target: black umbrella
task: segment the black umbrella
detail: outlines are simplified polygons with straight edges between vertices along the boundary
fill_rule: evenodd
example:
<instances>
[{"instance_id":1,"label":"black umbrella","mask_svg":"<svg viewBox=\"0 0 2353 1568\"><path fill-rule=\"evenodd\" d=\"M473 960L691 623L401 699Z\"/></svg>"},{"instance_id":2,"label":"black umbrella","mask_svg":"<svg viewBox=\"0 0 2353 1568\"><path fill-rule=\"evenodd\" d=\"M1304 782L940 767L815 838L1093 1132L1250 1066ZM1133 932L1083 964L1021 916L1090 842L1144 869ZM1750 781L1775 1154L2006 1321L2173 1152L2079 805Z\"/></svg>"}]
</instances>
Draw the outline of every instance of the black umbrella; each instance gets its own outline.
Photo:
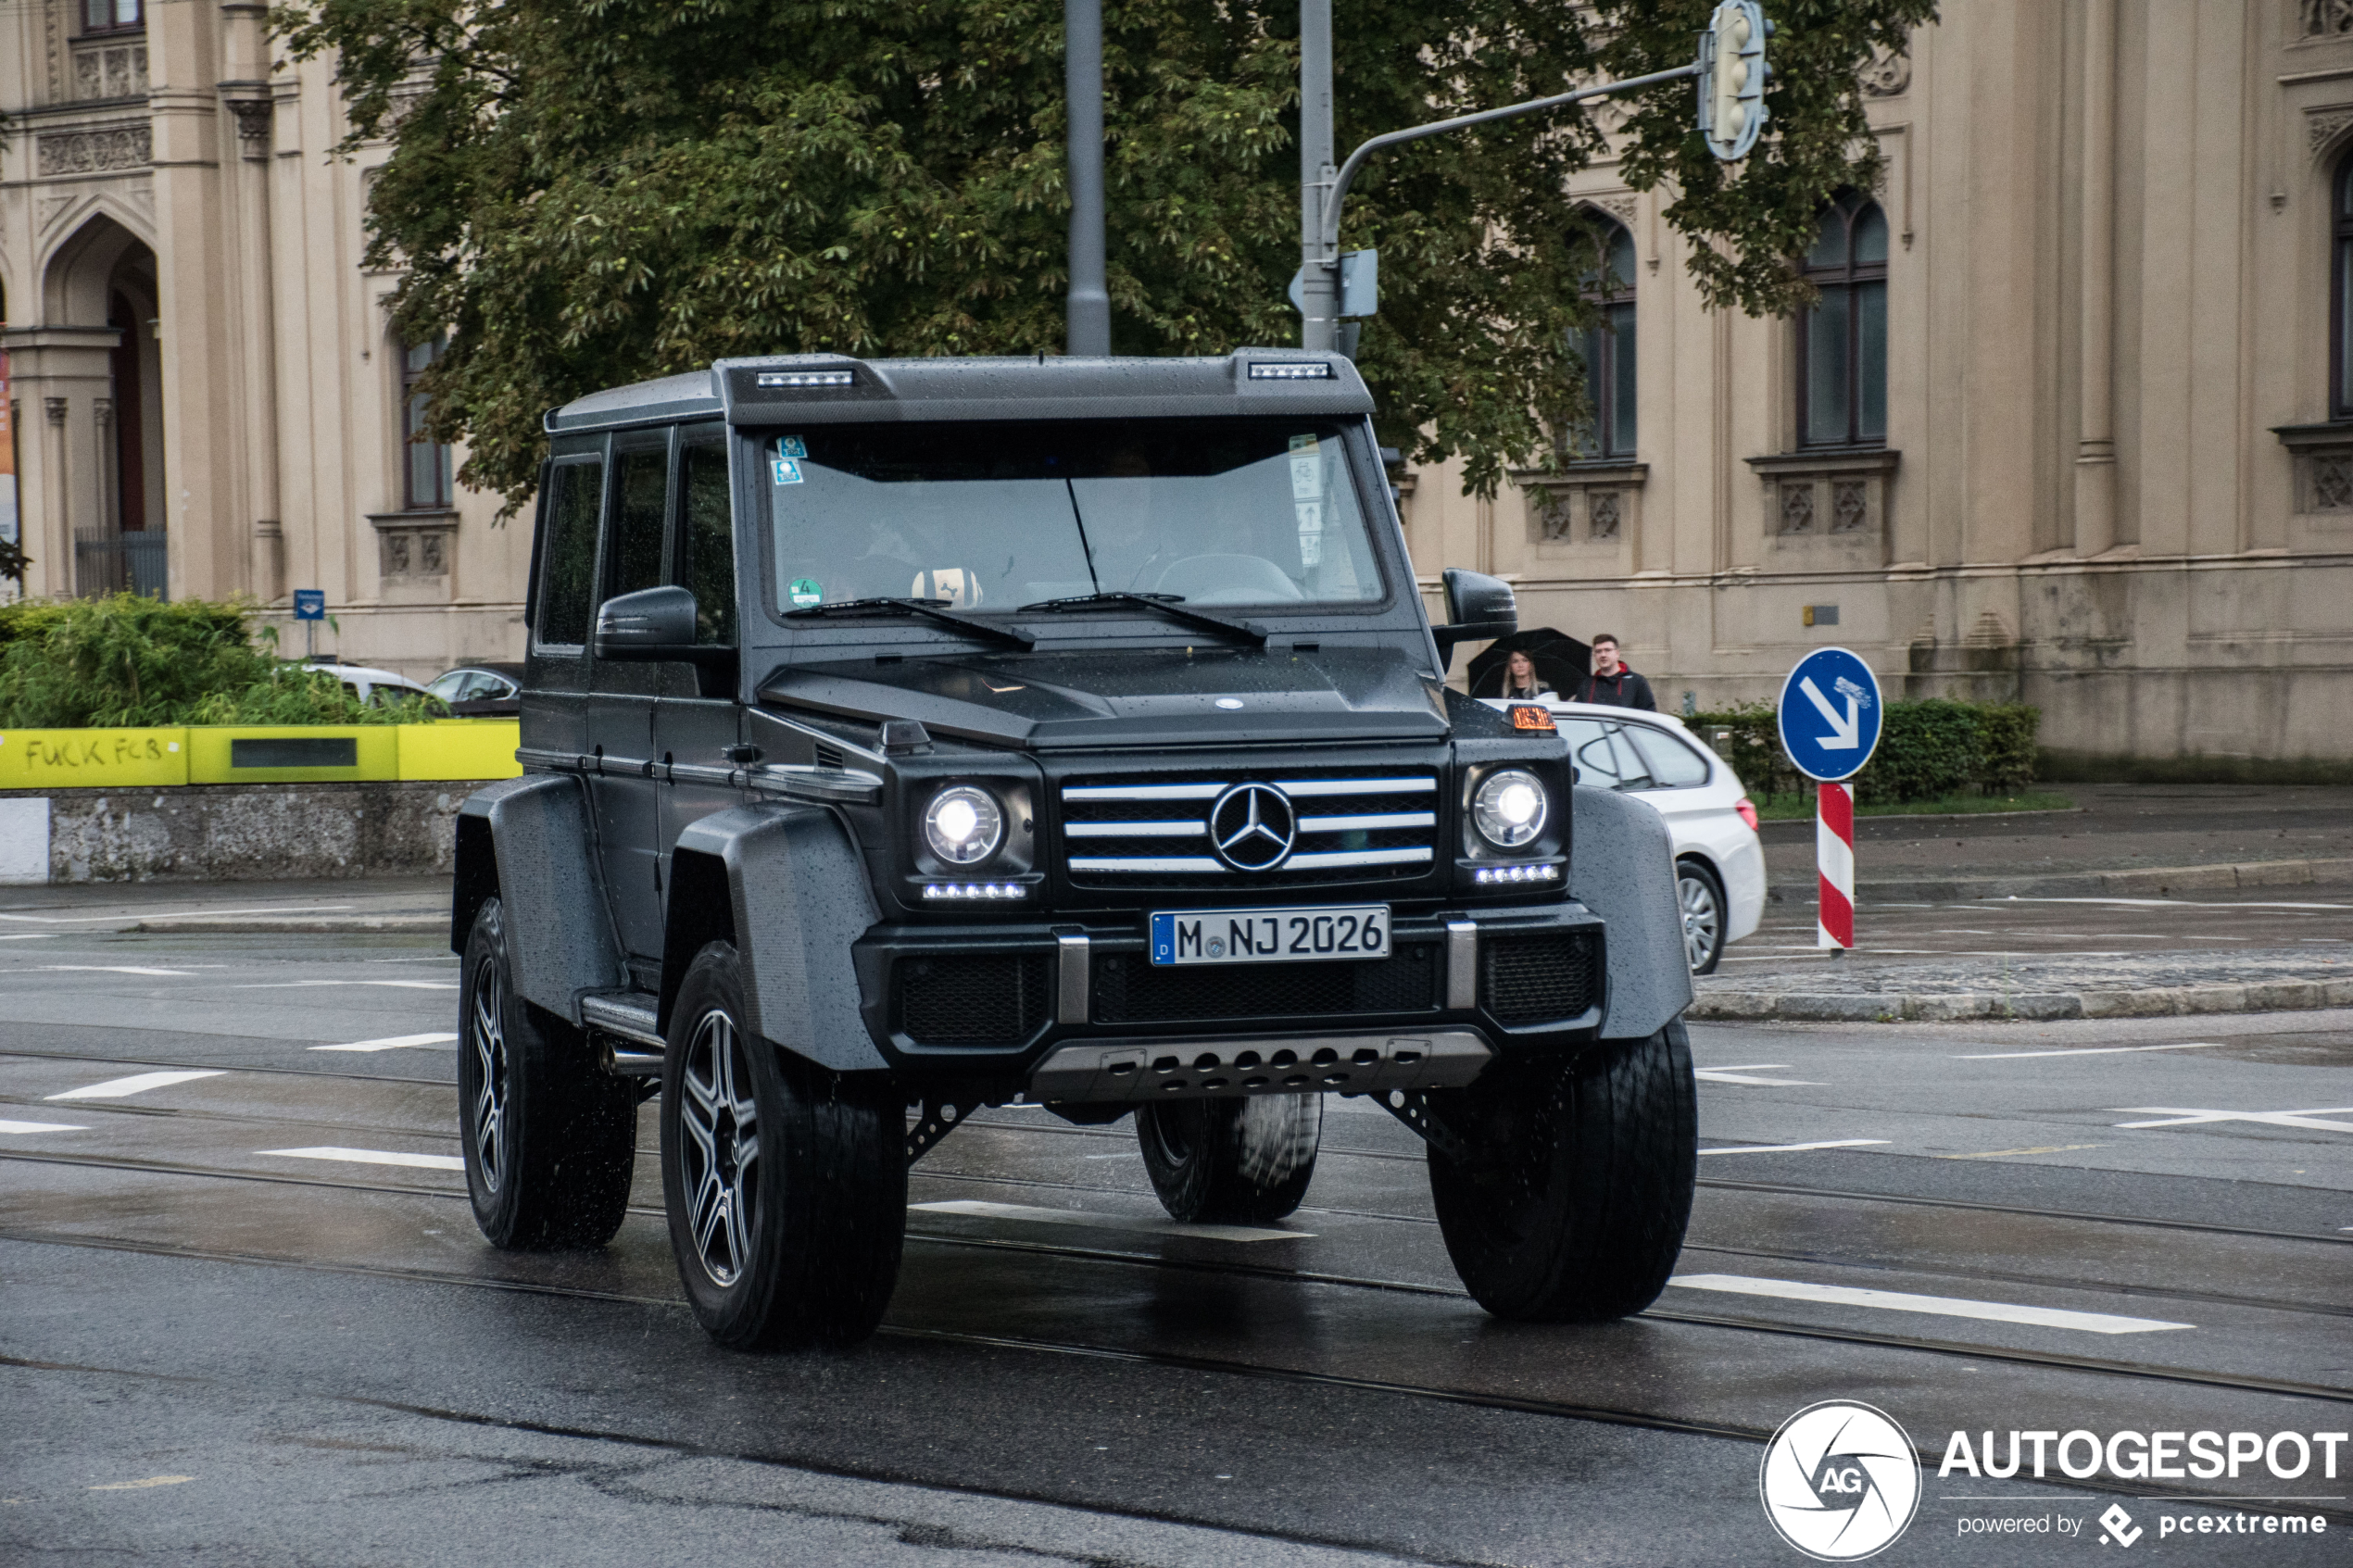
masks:
<instances>
[{"instance_id":1,"label":"black umbrella","mask_svg":"<svg viewBox=\"0 0 2353 1568\"><path fill-rule=\"evenodd\" d=\"M1526 653L1533 663L1540 687L1571 698L1591 670L1591 646L1550 627L1519 631L1496 641L1469 662L1466 689L1474 697L1497 697L1503 696L1508 656L1515 651Z\"/></svg>"}]
</instances>

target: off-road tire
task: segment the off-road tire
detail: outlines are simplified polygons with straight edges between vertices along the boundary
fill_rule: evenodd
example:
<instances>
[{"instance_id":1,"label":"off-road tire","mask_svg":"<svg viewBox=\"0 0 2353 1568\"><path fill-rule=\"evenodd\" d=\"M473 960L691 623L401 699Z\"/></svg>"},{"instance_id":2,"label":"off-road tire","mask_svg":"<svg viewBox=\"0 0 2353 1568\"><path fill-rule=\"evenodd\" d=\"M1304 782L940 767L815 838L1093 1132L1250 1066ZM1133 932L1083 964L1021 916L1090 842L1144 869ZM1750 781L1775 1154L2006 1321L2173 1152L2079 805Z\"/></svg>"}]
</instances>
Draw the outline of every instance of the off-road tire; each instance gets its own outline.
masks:
<instances>
[{"instance_id":1,"label":"off-road tire","mask_svg":"<svg viewBox=\"0 0 2353 1568\"><path fill-rule=\"evenodd\" d=\"M760 1039L748 1025L742 962L732 945L714 941L699 951L681 983L667 1042L660 1118L664 1198L673 1255L693 1311L713 1341L739 1349L857 1342L875 1332L894 1290L902 1250L907 1190L903 1098L879 1075L829 1073Z\"/></svg>"},{"instance_id":2,"label":"off-road tire","mask_svg":"<svg viewBox=\"0 0 2353 1568\"><path fill-rule=\"evenodd\" d=\"M1146 1170L1163 1206L1172 1217L1183 1222L1265 1223L1284 1218L1298 1209L1312 1180L1320 1137L1323 1106L1321 1094L1276 1094L1227 1099L1200 1099L1147 1104L1136 1112L1137 1134Z\"/></svg>"},{"instance_id":3,"label":"off-road tire","mask_svg":"<svg viewBox=\"0 0 2353 1568\"><path fill-rule=\"evenodd\" d=\"M1676 862L1679 921L1684 938L1686 956L1694 976L1715 972L1723 956L1729 915L1721 879L1703 861L1688 858Z\"/></svg>"},{"instance_id":4,"label":"off-road tire","mask_svg":"<svg viewBox=\"0 0 2353 1568\"><path fill-rule=\"evenodd\" d=\"M474 1217L484 1236L497 1248L515 1250L600 1247L612 1238L623 1223L633 1179L638 1098L634 1084L602 1071L581 1031L517 995L500 899L484 900L470 932L461 966L458 1056L460 1142Z\"/></svg>"},{"instance_id":5,"label":"off-road tire","mask_svg":"<svg viewBox=\"0 0 2353 1568\"><path fill-rule=\"evenodd\" d=\"M1500 1061L1469 1088L1430 1095L1430 1112L1461 1148L1459 1158L1430 1146L1428 1160L1434 1204L1443 1237L1462 1281L1483 1308L1503 1318L1551 1322L1602 1322L1641 1311L1663 1290L1680 1253L1692 1206L1696 1171L1695 1094L1686 1033L1680 1019L1646 1039L1606 1041L1568 1056Z\"/></svg>"}]
</instances>

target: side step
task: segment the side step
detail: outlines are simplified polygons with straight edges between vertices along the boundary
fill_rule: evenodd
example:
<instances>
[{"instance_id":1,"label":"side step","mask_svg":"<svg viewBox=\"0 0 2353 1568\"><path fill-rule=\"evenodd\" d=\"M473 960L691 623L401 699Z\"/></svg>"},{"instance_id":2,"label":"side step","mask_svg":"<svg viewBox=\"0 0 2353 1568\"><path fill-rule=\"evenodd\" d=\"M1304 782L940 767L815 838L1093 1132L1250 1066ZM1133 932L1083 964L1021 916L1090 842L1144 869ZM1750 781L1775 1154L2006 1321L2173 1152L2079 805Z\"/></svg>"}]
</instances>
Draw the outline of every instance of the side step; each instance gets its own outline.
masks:
<instances>
[{"instance_id":1,"label":"side step","mask_svg":"<svg viewBox=\"0 0 2353 1568\"><path fill-rule=\"evenodd\" d=\"M648 993L615 992L585 996L580 1000L581 1021L592 1037L601 1037L609 1051L608 1071L625 1075L657 1077L661 1073L665 1043L657 1027L657 998Z\"/></svg>"}]
</instances>

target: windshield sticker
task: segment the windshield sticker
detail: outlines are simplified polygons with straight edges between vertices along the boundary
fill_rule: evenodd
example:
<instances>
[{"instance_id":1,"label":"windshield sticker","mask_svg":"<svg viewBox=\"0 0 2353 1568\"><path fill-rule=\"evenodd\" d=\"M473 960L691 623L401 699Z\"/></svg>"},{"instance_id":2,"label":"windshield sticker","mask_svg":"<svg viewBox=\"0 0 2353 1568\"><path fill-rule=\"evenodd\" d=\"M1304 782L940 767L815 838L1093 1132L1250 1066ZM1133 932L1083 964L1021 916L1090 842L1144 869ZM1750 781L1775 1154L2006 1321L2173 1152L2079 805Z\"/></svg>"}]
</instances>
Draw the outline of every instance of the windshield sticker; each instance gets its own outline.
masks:
<instances>
[{"instance_id":1,"label":"windshield sticker","mask_svg":"<svg viewBox=\"0 0 2353 1568\"><path fill-rule=\"evenodd\" d=\"M823 589L818 580L812 578L799 578L792 581L788 587L788 598L795 608L815 607L823 602Z\"/></svg>"},{"instance_id":2,"label":"windshield sticker","mask_svg":"<svg viewBox=\"0 0 2353 1568\"><path fill-rule=\"evenodd\" d=\"M1294 502L1302 568L1313 569L1322 564L1323 502L1318 501L1298 501Z\"/></svg>"},{"instance_id":3,"label":"windshield sticker","mask_svg":"<svg viewBox=\"0 0 2353 1568\"><path fill-rule=\"evenodd\" d=\"M772 464L774 482L775 485L798 484L804 481L798 460L779 456Z\"/></svg>"},{"instance_id":4,"label":"windshield sticker","mask_svg":"<svg viewBox=\"0 0 2353 1568\"><path fill-rule=\"evenodd\" d=\"M1291 485L1294 498L1300 500L1320 500L1324 494L1322 465L1319 457L1313 453L1302 452L1293 454L1290 460Z\"/></svg>"},{"instance_id":5,"label":"windshield sticker","mask_svg":"<svg viewBox=\"0 0 2353 1568\"><path fill-rule=\"evenodd\" d=\"M1289 439L1290 450L1294 453L1315 453L1318 449L1317 438L1314 433L1291 435Z\"/></svg>"},{"instance_id":6,"label":"windshield sticker","mask_svg":"<svg viewBox=\"0 0 2353 1568\"><path fill-rule=\"evenodd\" d=\"M778 439L778 455L782 458L795 459L805 459L808 455L804 439L798 435L785 435Z\"/></svg>"}]
</instances>

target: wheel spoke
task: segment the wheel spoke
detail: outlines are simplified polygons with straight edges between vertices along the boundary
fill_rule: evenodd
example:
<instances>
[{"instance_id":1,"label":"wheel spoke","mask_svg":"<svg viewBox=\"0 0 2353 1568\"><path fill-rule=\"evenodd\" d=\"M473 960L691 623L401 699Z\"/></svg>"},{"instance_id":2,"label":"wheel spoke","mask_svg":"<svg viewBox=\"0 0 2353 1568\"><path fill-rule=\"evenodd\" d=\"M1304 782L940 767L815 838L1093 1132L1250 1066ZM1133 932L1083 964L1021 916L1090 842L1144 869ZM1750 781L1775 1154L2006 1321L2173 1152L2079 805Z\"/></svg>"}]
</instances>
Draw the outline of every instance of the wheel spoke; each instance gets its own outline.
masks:
<instances>
[{"instance_id":1,"label":"wheel spoke","mask_svg":"<svg viewBox=\"0 0 2353 1568\"><path fill-rule=\"evenodd\" d=\"M749 1253L749 1213L739 1166L737 1182L731 1187L724 1204L726 1235L732 1272L744 1266Z\"/></svg>"},{"instance_id":2,"label":"wheel spoke","mask_svg":"<svg viewBox=\"0 0 2353 1568\"><path fill-rule=\"evenodd\" d=\"M713 1244L726 1223L726 1210L729 1207L729 1193L713 1169L706 1173L696 1192L692 1210L691 1222L698 1257L706 1271L717 1282L724 1285L731 1281L734 1272L732 1261L723 1262L713 1256Z\"/></svg>"}]
</instances>

